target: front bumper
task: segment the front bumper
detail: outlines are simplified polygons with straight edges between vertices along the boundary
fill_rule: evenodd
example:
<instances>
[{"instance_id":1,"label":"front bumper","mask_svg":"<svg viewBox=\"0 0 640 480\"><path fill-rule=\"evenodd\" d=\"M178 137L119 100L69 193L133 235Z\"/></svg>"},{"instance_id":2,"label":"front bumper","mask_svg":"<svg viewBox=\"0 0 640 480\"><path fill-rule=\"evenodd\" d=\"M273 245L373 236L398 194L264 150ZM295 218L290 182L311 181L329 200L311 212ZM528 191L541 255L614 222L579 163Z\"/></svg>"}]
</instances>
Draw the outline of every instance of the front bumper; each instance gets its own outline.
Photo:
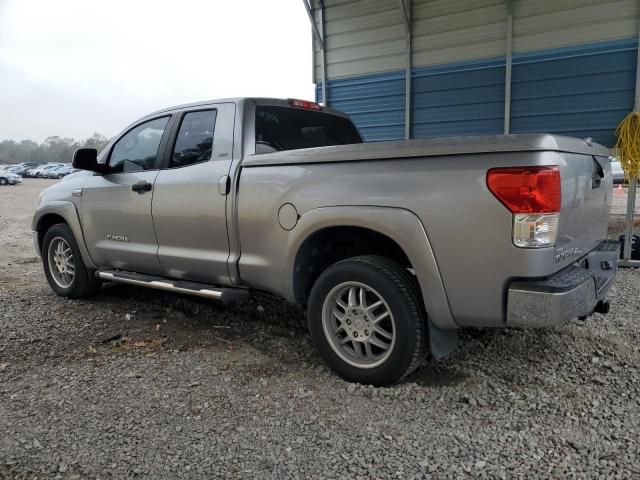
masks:
<instances>
[{"instance_id":1,"label":"front bumper","mask_svg":"<svg viewBox=\"0 0 640 480\"><path fill-rule=\"evenodd\" d=\"M586 256L582 264L568 267L547 278L540 280L516 280L509 285L507 297L507 325L519 327L548 327L561 324L573 318L586 316L592 313L598 304L606 298L606 293L613 283L616 274L619 242L608 240L603 242Z\"/></svg>"}]
</instances>

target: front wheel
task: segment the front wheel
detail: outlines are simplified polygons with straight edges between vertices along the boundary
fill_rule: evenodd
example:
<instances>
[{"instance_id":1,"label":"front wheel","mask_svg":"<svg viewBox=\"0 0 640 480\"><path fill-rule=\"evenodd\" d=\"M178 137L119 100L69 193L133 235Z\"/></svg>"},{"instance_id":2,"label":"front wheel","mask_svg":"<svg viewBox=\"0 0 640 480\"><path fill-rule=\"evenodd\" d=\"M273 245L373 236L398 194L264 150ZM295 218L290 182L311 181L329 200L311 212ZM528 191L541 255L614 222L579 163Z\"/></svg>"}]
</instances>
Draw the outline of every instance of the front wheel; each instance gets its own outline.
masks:
<instances>
[{"instance_id":1,"label":"front wheel","mask_svg":"<svg viewBox=\"0 0 640 480\"><path fill-rule=\"evenodd\" d=\"M386 258L372 255L356 257L341 261L327 268L319 277L312 288L308 305L308 320L312 339L319 352L329 367L346 380L379 386L393 384L414 371L425 354L426 346L426 322L415 279L406 269Z\"/></svg>"},{"instance_id":2,"label":"front wheel","mask_svg":"<svg viewBox=\"0 0 640 480\"><path fill-rule=\"evenodd\" d=\"M70 298L79 298L88 296L96 292L100 286L100 281L85 265L81 256L76 240L69 226L65 224L57 224L48 229L44 236L42 247L42 258L44 270L49 284L52 289L57 295Z\"/></svg>"}]
</instances>

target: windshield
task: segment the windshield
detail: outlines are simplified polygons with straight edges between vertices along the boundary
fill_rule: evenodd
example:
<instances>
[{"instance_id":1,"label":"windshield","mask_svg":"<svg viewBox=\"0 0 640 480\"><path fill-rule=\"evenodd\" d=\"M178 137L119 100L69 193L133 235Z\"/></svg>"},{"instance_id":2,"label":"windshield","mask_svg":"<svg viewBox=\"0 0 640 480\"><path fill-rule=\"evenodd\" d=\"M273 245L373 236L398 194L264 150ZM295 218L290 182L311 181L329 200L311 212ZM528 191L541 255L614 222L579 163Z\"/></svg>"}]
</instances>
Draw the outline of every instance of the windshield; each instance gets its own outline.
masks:
<instances>
[{"instance_id":1,"label":"windshield","mask_svg":"<svg viewBox=\"0 0 640 480\"><path fill-rule=\"evenodd\" d=\"M278 151L346 144L362 143L362 139L356 128L349 119L335 115L317 111L298 108L269 106L259 106L256 113L256 153L260 154Z\"/></svg>"}]
</instances>

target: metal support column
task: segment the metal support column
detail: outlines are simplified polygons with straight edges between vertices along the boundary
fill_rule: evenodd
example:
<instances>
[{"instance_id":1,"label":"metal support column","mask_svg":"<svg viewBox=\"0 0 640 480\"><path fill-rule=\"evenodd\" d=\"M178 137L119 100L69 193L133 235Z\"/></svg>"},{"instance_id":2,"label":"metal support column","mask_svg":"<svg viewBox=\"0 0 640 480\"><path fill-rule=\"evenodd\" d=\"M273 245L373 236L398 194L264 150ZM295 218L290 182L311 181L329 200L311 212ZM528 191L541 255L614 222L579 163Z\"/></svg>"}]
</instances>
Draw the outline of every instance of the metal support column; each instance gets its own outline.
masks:
<instances>
[{"instance_id":1,"label":"metal support column","mask_svg":"<svg viewBox=\"0 0 640 480\"><path fill-rule=\"evenodd\" d=\"M322 87L323 103L325 106L329 106L329 101L327 84L326 61L325 34L324 7L323 0L319 0L319 11L321 30L322 42Z\"/></svg>"},{"instance_id":2,"label":"metal support column","mask_svg":"<svg viewBox=\"0 0 640 480\"><path fill-rule=\"evenodd\" d=\"M399 0L402 17L405 28L406 38L406 45L405 76L405 120L404 139L410 139L411 135L412 82L411 73L411 35L411 0Z\"/></svg>"},{"instance_id":3,"label":"metal support column","mask_svg":"<svg viewBox=\"0 0 640 480\"><path fill-rule=\"evenodd\" d=\"M633 236L637 186L638 178L630 178L627 201L625 243L623 251L623 257L619 264L620 266L631 267L640 267L640 260L631 260L631 245ZM640 111L640 18L638 24L638 34L636 75L634 111Z\"/></svg>"},{"instance_id":4,"label":"metal support column","mask_svg":"<svg viewBox=\"0 0 640 480\"><path fill-rule=\"evenodd\" d=\"M503 134L510 134L510 118L511 96L512 64L513 25L513 0L506 0L507 8L507 24L506 53L505 87L504 94L504 125Z\"/></svg>"},{"instance_id":5,"label":"metal support column","mask_svg":"<svg viewBox=\"0 0 640 480\"><path fill-rule=\"evenodd\" d=\"M315 40L318 44L321 50L321 57L322 87L322 103L328 106L326 79L326 55L324 37L324 9L322 0L319 0L319 20L321 25L321 29L319 29L314 17L313 11L309 2L314 0L302 0L308 15L312 28ZM314 70L315 68L315 58L314 60Z\"/></svg>"}]
</instances>

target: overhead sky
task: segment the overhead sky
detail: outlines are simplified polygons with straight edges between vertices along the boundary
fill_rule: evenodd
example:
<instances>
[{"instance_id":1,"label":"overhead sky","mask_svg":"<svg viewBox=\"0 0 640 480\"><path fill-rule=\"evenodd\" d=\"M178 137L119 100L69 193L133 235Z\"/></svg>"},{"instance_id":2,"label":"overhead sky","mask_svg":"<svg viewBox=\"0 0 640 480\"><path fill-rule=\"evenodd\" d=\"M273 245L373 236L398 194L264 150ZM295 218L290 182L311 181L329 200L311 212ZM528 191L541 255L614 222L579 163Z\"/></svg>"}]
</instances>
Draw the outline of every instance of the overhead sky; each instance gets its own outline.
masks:
<instances>
[{"instance_id":1,"label":"overhead sky","mask_svg":"<svg viewBox=\"0 0 640 480\"><path fill-rule=\"evenodd\" d=\"M39 141L50 135L68 136L83 140L96 131L111 137L138 117L160 108L199 100L235 96L268 96L313 99L311 29L301 0L183 0L179 1L127 0L96 1L78 0L0 0L0 139L31 139Z\"/></svg>"}]
</instances>

